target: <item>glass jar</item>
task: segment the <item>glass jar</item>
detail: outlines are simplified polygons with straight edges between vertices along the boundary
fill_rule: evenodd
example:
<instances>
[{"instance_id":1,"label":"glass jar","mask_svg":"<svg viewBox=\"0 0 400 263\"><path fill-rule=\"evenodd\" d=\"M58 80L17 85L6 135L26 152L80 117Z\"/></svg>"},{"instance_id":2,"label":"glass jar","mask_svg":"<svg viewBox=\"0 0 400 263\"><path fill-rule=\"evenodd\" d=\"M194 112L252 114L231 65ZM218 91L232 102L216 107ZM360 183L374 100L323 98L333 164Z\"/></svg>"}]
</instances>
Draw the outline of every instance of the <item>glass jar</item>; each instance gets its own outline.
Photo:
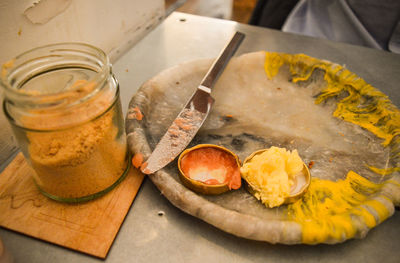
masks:
<instances>
[{"instance_id":1,"label":"glass jar","mask_svg":"<svg viewBox=\"0 0 400 263\"><path fill-rule=\"evenodd\" d=\"M124 124L119 96L119 86L112 72L108 57L104 52L93 46L77 43L62 43L44 46L25 52L3 65L1 76L1 84L4 90L4 111L16 137L21 150L34 172L34 181L42 193L48 197L62 202L78 202L91 200L113 189L125 176L129 168L129 160L124 129Z\"/></svg>"}]
</instances>

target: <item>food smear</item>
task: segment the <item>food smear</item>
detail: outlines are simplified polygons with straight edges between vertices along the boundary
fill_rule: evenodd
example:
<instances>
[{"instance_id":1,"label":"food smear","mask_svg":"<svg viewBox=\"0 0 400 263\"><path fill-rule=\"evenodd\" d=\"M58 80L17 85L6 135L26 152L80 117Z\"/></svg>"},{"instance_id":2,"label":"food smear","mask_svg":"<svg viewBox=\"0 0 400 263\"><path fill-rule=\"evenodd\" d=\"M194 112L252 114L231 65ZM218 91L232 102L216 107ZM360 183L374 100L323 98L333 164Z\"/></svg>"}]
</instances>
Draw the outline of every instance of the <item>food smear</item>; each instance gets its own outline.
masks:
<instances>
[{"instance_id":1,"label":"food smear","mask_svg":"<svg viewBox=\"0 0 400 263\"><path fill-rule=\"evenodd\" d=\"M181 159L181 169L184 175L189 178L206 184L213 185L223 184L228 183L229 189L238 189L241 185L241 180L239 167L234 156L223 150L212 147L202 147L189 152Z\"/></svg>"},{"instance_id":2,"label":"food smear","mask_svg":"<svg viewBox=\"0 0 400 263\"><path fill-rule=\"evenodd\" d=\"M367 231L386 219L395 211L391 205L385 205L385 202L391 204L386 197L381 194L377 197L376 194L383 186L383 184L376 184L366 179L351 170L345 179L336 182L314 178L313 177L309 188L302 199L288 206L288 214L290 219L299 223L302 227L302 242L308 244L315 244L327 241L342 241L359 236L365 235Z\"/></svg>"},{"instance_id":3,"label":"food smear","mask_svg":"<svg viewBox=\"0 0 400 263\"><path fill-rule=\"evenodd\" d=\"M196 109L184 108L168 129L167 133L163 136L155 149L147 161L148 165L145 167L141 166L141 171L146 174L149 174L158 170L162 168L167 164L173 160L189 143L193 138L199 129L202 123L202 121L206 116L207 114L197 110Z\"/></svg>"},{"instance_id":4,"label":"food smear","mask_svg":"<svg viewBox=\"0 0 400 263\"><path fill-rule=\"evenodd\" d=\"M133 156L132 161L132 165L136 168L140 168L142 166L143 162L144 158L143 160L143 155L141 153L137 153Z\"/></svg>"},{"instance_id":5,"label":"food smear","mask_svg":"<svg viewBox=\"0 0 400 263\"><path fill-rule=\"evenodd\" d=\"M143 119L144 116L143 115L139 108L139 107L135 106L137 107L132 108L131 107L128 111L127 117L130 119L135 119L139 121Z\"/></svg>"},{"instance_id":6,"label":"food smear","mask_svg":"<svg viewBox=\"0 0 400 263\"><path fill-rule=\"evenodd\" d=\"M333 65L328 62L321 61L303 54L292 55L280 53L266 52L265 62L264 67L267 77L271 79L276 76L283 65L288 65L294 83L308 81L315 70L323 70L326 83L326 87L319 93L315 100L315 104L321 104L338 97L344 97L336 103L336 108L332 115L336 117L357 125L367 130L383 140L382 145L386 147L400 144L400 112L398 108L392 104L388 96L381 92L347 69L339 65ZM384 176L400 171L400 167L397 164L392 167L375 167L371 165L367 165L374 173ZM392 158L400 159L400 154L396 153Z\"/></svg>"},{"instance_id":7,"label":"food smear","mask_svg":"<svg viewBox=\"0 0 400 263\"><path fill-rule=\"evenodd\" d=\"M315 244L323 242L333 243L356 237L363 237L371 229L392 215L394 210L390 194L381 194L381 192L393 192L388 189L400 187L398 183L390 179L380 184L373 182L350 170L345 179L334 181L313 178L309 188L302 199L288 206L288 214L291 219L301 224L302 228L302 242L308 244ZM270 80L277 75L281 67L285 65L289 67L291 78L294 83L309 81L312 77L314 71L323 70L326 85L316 97L315 104L321 104L337 100L333 116L359 126L370 132L382 140L382 146L391 148L391 156L392 162L388 162L382 167L365 164L372 172L383 177L389 176L397 173L400 169L398 165L400 156L397 150L400 144L400 111L391 102L387 96L344 67L319 60L303 54L292 55L266 52L264 68L267 76ZM329 162L334 161L330 157Z\"/></svg>"},{"instance_id":8,"label":"food smear","mask_svg":"<svg viewBox=\"0 0 400 263\"><path fill-rule=\"evenodd\" d=\"M252 190L252 194L266 206L271 208L279 206L284 203L285 199L290 195L290 190L294 183L294 177L303 171L303 162L298 154L297 150L289 151L284 148L279 148L274 146L258 154L254 155L248 162L245 162L241 169L242 176L247 182Z\"/></svg>"}]
</instances>

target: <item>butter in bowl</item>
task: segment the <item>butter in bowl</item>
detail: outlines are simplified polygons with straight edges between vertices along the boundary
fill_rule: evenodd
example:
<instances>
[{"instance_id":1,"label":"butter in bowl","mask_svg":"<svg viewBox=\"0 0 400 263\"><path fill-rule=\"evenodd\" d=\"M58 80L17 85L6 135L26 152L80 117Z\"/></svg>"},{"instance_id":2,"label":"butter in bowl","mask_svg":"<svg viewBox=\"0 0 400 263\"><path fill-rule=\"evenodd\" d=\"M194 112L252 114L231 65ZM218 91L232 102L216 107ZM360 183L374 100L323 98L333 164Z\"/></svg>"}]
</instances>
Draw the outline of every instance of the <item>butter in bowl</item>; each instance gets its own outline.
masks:
<instances>
[{"instance_id":1,"label":"butter in bowl","mask_svg":"<svg viewBox=\"0 0 400 263\"><path fill-rule=\"evenodd\" d=\"M246 158L241 169L242 178L246 181L246 186L250 193L263 203L267 207L271 208L297 201L306 191L310 184L311 178L310 173L306 165L301 159L296 150L289 151L284 148L274 147L256 151Z\"/></svg>"}]
</instances>

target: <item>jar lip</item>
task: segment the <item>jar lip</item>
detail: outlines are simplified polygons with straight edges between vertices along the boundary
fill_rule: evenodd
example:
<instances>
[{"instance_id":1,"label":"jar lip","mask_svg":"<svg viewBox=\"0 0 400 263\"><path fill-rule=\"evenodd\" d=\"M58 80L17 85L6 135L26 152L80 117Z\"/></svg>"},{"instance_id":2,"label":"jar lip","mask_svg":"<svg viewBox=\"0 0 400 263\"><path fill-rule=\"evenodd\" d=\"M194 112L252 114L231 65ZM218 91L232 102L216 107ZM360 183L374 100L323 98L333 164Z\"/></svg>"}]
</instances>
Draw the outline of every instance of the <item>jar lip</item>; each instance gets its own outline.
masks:
<instances>
[{"instance_id":1,"label":"jar lip","mask_svg":"<svg viewBox=\"0 0 400 263\"><path fill-rule=\"evenodd\" d=\"M44 55L51 55L51 52L64 51L72 51L89 55L96 58L101 64L98 71L96 73L90 80L96 83L101 83L107 76L110 72L111 65L108 56L102 49L86 43L80 42L62 42L58 43L54 43L36 47L26 51L16 56L12 59L2 65L0 80L1 87L3 86L6 98L7 94L13 97L26 98L31 98L33 94L24 90L18 88L18 85L12 85L9 80L12 72L25 63L32 63L35 59L39 59L40 57L35 57L23 62L19 65L15 65L15 62L20 59L23 59L31 54L45 50L49 52ZM72 90L61 90L63 91L45 94L34 94L34 97L38 99L49 98L69 93Z\"/></svg>"}]
</instances>

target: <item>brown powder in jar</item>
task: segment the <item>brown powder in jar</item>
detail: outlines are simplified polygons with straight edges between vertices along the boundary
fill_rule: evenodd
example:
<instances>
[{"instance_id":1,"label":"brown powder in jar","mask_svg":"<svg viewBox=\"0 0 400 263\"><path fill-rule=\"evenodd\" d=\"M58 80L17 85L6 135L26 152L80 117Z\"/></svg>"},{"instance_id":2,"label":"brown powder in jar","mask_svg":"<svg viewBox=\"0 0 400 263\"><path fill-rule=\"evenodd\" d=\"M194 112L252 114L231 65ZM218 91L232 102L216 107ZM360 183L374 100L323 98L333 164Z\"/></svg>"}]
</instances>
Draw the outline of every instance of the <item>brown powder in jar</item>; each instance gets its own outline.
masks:
<instances>
[{"instance_id":1,"label":"brown powder in jar","mask_svg":"<svg viewBox=\"0 0 400 263\"><path fill-rule=\"evenodd\" d=\"M74 127L65 129L42 132L34 132L28 131L26 135L30 143L28 147L31 164L36 173L34 176L36 182L43 191L60 198L77 198L91 195L99 192L107 188L116 182L122 175L126 169L128 160L125 155L127 150L124 133L118 134L118 127L113 122L113 118L117 111L119 104L115 104L107 112L96 119ZM53 126L58 121L63 124L65 123L64 114L54 115L45 122L51 121ZM97 109L103 108L103 112L110 105L109 101L100 100L91 102L96 104ZM82 114L82 108L78 110Z\"/></svg>"}]
</instances>

